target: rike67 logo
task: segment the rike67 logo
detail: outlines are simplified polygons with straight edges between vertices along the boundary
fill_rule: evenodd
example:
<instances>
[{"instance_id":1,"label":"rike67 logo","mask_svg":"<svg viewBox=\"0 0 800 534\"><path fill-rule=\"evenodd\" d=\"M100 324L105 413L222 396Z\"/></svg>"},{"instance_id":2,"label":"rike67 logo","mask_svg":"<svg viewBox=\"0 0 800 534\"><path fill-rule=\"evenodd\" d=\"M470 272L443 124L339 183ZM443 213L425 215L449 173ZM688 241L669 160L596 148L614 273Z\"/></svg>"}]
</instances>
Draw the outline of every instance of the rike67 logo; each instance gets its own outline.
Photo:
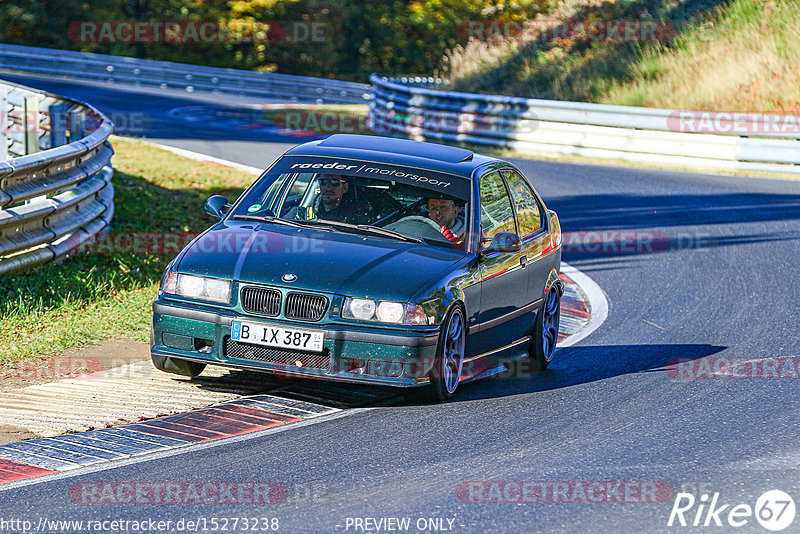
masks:
<instances>
[{"instance_id":1,"label":"rike67 logo","mask_svg":"<svg viewBox=\"0 0 800 534\"><path fill-rule=\"evenodd\" d=\"M792 498L785 492L778 490L768 490L757 499L754 508L745 503L733 504L720 502L720 493L715 493L710 497L705 493L698 499L691 493L677 493L668 521L667 526L681 526L708 527L713 526L738 528L752 523L753 517L764 528L771 531L782 531L794 522L795 514L795 504Z\"/></svg>"}]
</instances>

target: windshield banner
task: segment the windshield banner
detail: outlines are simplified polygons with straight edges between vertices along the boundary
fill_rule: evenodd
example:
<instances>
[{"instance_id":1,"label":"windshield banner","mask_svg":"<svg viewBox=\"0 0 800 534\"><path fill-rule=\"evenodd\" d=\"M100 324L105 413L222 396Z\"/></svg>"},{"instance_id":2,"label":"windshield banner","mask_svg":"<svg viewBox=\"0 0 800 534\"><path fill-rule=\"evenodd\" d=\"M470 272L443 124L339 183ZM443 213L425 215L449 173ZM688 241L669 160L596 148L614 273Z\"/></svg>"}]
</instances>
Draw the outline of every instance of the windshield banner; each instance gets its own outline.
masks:
<instances>
[{"instance_id":1,"label":"windshield banner","mask_svg":"<svg viewBox=\"0 0 800 534\"><path fill-rule=\"evenodd\" d=\"M418 186L465 200L470 199L470 179L453 175L409 167L396 166L387 164L318 156L285 156L270 169L270 174L301 172L309 172L380 179L411 185Z\"/></svg>"}]
</instances>

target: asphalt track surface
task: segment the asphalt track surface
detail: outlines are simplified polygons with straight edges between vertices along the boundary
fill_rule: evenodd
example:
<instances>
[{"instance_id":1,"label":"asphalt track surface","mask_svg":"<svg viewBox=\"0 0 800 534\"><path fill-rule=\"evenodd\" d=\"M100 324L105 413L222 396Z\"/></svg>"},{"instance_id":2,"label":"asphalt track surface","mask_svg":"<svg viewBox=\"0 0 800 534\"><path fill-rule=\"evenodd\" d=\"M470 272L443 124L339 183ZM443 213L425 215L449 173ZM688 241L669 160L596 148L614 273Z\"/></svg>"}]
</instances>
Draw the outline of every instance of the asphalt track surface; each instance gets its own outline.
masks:
<instances>
[{"instance_id":1,"label":"asphalt track surface","mask_svg":"<svg viewBox=\"0 0 800 534\"><path fill-rule=\"evenodd\" d=\"M605 239L613 241L620 231L635 232L643 246L630 246L582 247L574 242L565 249L564 259L590 276L606 291L611 309L606 323L582 342L559 351L548 371L465 384L451 403L430 404L412 399L397 406L345 411L346 415L277 433L264 433L100 471L50 479L0 492L0 509L4 518L53 519L172 519L206 517L278 517L281 532L356 532L346 518L411 517L413 527L418 518L453 518L453 532L569 532L698 531L700 527L666 527L674 498L658 503L571 503L484 504L460 501L455 490L464 481L651 481L696 494L719 492L720 503L753 505L764 490L779 489L800 500L799 379L675 379L675 359L695 360L696 365L721 357L754 360L800 356L799 326L800 182L546 161L515 160L559 216L566 232L606 232ZM142 110L156 117L153 139L160 142L262 168L295 140L277 137L256 140L228 131L198 130L197 126L170 123L163 110L184 105L195 96L149 95L14 75L30 85L90 101L104 111ZM290 490L285 503L267 507L240 505L75 505L67 496L71 484L92 481L204 481L279 482ZM738 532L766 532L752 517ZM786 532L800 530L800 516ZM728 525L705 530L732 531ZM685 517L693 521L697 506Z\"/></svg>"}]
</instances>

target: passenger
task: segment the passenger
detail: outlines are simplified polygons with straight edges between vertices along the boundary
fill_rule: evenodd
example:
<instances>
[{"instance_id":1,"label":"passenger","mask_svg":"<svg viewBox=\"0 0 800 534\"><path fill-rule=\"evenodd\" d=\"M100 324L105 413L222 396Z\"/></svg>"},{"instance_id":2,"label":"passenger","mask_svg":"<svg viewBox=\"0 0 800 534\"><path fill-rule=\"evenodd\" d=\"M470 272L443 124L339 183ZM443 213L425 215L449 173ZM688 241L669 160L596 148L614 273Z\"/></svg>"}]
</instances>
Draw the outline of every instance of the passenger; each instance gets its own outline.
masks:
<instances>
[{"instance_id":1,"label":"passenger","mask_svg":"<svg viewBox=\"0 0 800 534\"><path fill-rule=\"evenodd\" d=\"M428 217L441 226L440 231L450 242L458 242L463 236L465 229L465 225L462 217L459 217L460 212L460 208L452 199L442 198L430 198L428 201Z\"/></svg>"}]
</instances>

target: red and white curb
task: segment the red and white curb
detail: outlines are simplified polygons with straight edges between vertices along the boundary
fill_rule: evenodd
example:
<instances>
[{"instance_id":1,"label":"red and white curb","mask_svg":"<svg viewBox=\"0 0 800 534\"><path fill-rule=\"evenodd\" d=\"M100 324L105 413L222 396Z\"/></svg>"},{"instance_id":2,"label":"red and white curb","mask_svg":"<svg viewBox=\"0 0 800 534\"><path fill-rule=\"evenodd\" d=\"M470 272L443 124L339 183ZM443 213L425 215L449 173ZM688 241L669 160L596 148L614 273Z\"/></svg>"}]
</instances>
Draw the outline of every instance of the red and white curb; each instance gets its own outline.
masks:
<instances>
[{"instance_id":1,"label":"red and white curb","mask_svg":"<svg viewBox=\"0 0 800 534\"><path fill-rule=\"evenodd\" d=\"M155 369L149 360L131 363L111 369L0 393L0 420L5 424L25 429L41 437L54 437L70 432L81 432L127 422L134 422L212 405L249 395L266 392L272 382L263 375L244 373L232 373L223 367L209 367L200 378L191 380L164 373Z\"/></svg>"},{"instance_id":2,"label":"red and white curb","mask_svg":"<svg viewBox=\"0 0 800 534\"><path fill-rule=\"evenodd\" d=\"M573 345L584 339L602 325L608 317L609 309L608 300L605 293L599 285L587 275L569 264L562 262L561 271L561 278L565 285L565 290L561 305L561 320L558 347L563 348Z\"/></svg>"},{"instance_id":3,"label":"red and white curb","mask_svg":"<svg viewBox=\"0 0 800 534\"><path fill-rule=\"evenodd\" d=\"M259 394L188 412L117 427L13 443L0 446L0 485L72 470L116 460L122 460L201 443L239 436L277 427L284 426L335 413L341 410L306 402Z\"/></svg>"}]
</instances>

